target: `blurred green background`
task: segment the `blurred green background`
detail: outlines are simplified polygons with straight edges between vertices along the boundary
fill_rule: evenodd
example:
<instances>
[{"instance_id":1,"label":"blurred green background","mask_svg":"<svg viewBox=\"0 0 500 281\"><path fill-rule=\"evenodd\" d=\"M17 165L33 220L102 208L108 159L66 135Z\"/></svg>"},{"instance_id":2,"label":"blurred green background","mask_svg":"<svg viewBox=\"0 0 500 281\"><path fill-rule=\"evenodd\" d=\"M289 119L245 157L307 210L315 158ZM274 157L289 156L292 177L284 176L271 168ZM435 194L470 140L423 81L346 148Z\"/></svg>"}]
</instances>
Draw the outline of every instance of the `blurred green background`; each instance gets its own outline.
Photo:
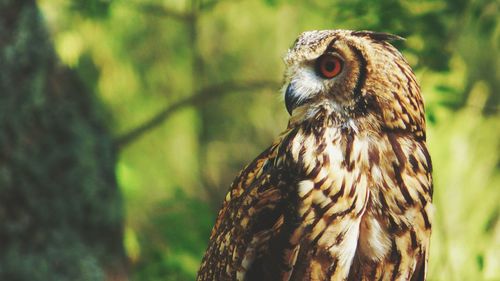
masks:
<instances>
[{"instance_id":1,"label":"blurred green background","mask_svg":"<svg viewBox=\"0 0 500 281\"><path fill-rule=\"evenodd\" d=\"M435 168L435 209L429 273L429 280L500 280L500 2L484 0L367 1L203 0L0 0L0 280L194 280L215 216L227 189L239 170L263 150L285 128L288 116L279 92L283 69L282 57L300 32L313 29L364 29L388 32L405 37L407 41L395 43L414 68L425 98L428 124L428 141Z\"/></svg>"}]
</instances>

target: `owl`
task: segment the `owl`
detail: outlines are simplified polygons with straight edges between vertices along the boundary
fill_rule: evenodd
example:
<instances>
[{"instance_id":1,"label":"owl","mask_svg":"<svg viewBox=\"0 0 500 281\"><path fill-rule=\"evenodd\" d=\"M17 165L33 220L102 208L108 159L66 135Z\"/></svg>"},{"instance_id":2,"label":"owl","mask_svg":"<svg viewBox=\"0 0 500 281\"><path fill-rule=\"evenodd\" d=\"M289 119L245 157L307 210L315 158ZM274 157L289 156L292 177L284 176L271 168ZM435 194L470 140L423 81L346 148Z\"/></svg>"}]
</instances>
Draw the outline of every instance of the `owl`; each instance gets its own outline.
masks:
<instances>
[{"instance_id":1,"label":"owl","mask_svg":"<svg viewBox=\"0 0 500 281\"><path fill-rule=\"evenodd\" d=\"M414 73L402 55L389 41L401 39L397 36L379 32L340 30L324 30L303 32L285 55L284 96L286 108L290 115L288 126L281 135L237 176L226 197L210 236L209 243L196 280L422 280L426 278L432 217L432 163L426 144L424 105Z\"/></svg>"}]
</instances>

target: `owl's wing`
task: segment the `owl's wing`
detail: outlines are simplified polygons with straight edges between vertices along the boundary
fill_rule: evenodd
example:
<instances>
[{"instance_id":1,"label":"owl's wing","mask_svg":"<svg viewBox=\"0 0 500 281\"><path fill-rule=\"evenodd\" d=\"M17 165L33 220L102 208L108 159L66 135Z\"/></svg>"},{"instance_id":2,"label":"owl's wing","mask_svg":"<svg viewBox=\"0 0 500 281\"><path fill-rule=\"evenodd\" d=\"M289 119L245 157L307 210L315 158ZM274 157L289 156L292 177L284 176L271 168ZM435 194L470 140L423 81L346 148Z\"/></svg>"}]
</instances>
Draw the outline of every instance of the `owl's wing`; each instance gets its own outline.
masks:
<instances>
[{"instance_id":1,"label":"owl's wing","mask_svg":"<svg viewBox=\"0 0 500 281\"><path fill-rule=\"evenodd\" d=\"M275 184L271 182L270 168L276 155L277 144L274 144L258 156L255 160L242 170L231 186L220 211L210 237L210 241L198 273L197 280L242 280L249 262L260 248L265 246L273 230L279 228L280 205L282 201L282 194Z\"/></svg>"},{"instance_id":2,"label":"owl's wing","mask_svg":"<svg viewBox=\"0 0 500 281\"><path fill-rule=\"evenodd\" d=\"M282 136L278 142L263 153L242 172L233 185L220 212L198 275L198 280L322 280L329 276L346 278L350 263L355 253L361 216L366 207L368 189L362 184L355 189L356 181L364 181L355 175L346 178L342 173L336 174L330 166L330 159L321 152L327 148L312 135L304 132L302 128L294 128Z\"/></svg>"}]
</instances>

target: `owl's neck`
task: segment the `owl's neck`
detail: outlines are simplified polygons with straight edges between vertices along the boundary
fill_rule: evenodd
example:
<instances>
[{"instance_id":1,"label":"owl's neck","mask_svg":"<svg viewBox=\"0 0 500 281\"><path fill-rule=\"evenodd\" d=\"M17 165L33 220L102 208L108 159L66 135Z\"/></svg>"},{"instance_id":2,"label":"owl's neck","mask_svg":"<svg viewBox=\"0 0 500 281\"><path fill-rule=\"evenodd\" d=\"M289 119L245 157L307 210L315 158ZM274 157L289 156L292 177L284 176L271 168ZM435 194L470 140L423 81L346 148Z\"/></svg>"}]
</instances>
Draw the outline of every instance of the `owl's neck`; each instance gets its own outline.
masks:
<instances>
[{"instance_id":1,"label":"owl's neck","mask_svg":"<svg viewBox=\"0 0 500 281\"><path fill-rule=\"evenodd\" d=\"M317 125L327 127L338 127L336 128L351 130L355 132L358 132L357 120L351 116L345 108L333 102L327 101L322 101L317 103L309 103L294 109L289 121L288 127L290 128L303 125L306 123L314 123Z\"/></svg>"}]
</instances>

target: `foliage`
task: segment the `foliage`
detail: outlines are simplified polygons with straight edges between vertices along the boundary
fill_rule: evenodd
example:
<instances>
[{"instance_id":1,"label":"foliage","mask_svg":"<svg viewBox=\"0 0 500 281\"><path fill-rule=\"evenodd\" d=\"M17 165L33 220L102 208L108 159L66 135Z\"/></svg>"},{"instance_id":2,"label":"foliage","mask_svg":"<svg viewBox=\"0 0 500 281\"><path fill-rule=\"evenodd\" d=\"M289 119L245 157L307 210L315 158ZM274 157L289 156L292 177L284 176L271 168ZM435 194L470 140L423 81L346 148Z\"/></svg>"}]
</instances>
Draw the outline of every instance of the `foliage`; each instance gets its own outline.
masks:
<instances>
[{"instance_id":1,"label":"foliage","mask_svg":"<svg viewBox=\"0 0 500 281\"><path fill-rule=\"evenodd\" d=\"M205 203L198 199L187 196L181 189L175 191L172 198L163 200L156 205L154 212L158 214L149 221L145 227L146 231L142 237L140 242L141 248L141 255L147 256L152 258L138 260L137 266L142 269L135 274L136 280L194 280L196 271L199 265L199 257L204 254L205 246L205 242L210 233L211 224L214 219L214 215Z\"/></svg>"},{"instance_id":2,"label":"foliage","mask_svg":"<svg viewBox=\"0 0 500 281\"><path fill-rule=\"evenodd\" d=\"M304 30L333 28L366 29L396 33L408 39L397 44L416 71L424 93L429 123L428 140L435 165L435 229L432 244L430 280L494 280L500 278L499 181L500 120L498 110L500 99L500 43L499 2L490 0L354 1L300 1L270 0L260 1L186 0L166 1L38 0L44 15L51 28L54 45L62 62L76 71L88 90L93 90L111 115L104 122L114 132L118 159L115 167L120 187L125 197L125 247L132 264L131 275L134 280L192 280L217 210L228 186L239 170L269 144L286 125L287 115L277 93L283 69L280 59L297 35ZM89 170L78 170L84 176ZM75 107L83 101L75 101Z\"/></svg>"},{"instance_id":3,"label":"foliage","mask_svg":"<svg viewBox=\"0 0 500 281\"><path fill-rule=\"evenodd\" d=\"M430 272L433 280L497 280L500 276L500 225L499 221L500 207L500 193L497 189L500 185L500 175L498 171L500 140L499 136L500 122L499 117L485 117L480 114L481 109L487 98L488 93L483 83L478 83L473 89L466 107L456 112L442 109L438 115L436 124L429 129L430 151L433 158L435 187L434 198L436 211L431 247L431 265Z\"/></svg>"}]
</instances>

